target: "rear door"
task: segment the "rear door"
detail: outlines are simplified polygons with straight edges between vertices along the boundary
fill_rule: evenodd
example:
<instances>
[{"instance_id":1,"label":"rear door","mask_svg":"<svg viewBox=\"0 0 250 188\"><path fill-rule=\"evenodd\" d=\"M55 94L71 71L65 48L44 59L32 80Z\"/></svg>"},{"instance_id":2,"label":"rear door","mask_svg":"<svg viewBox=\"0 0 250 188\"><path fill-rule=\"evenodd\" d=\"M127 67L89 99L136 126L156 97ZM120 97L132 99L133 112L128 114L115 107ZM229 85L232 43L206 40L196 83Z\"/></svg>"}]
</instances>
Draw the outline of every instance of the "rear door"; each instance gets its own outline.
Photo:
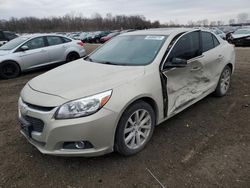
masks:
<instances>
[{"instance_id":1,"label":"rear door","mask_svg":"<svg viewBox=\"0 0 250 188\"><path fill-rule=\"evenodd\" d=\"M216 87L217 83L221 73L223 63L220 62L224 61L224 58L223 53L219 47L220 44L217 38L212 33L204 31L201 32L202 50L203 54L202 63L204 67L204 77L206 77L206 79L210 81L206 84L208 84L208 88L215 87Z\"/></svg>"},{"instance_id":2,"label":"rear door","mask_svg":"<svg viewBox=\"0 0 250 188\"><path fill-rule=\"evenodd\" d=\"M20 57L19 61L25 69L33 68L41 66L48 63L49 62L49 58L48 53L45 42L44 37L38 37L30 40L21 46L27 46L29 50L23 51L19 48L18 52L14 52Z\"/></svg>"},{"instance_id":3,"label":"rear door","mask_svg":"<svg viewBox=\"0 0 250 188\"><path fill-rule=\"evenodd\" d=\"M66 60L65 57L66 59L65 51L67 50L68 46L68 44L64 42L64 41L63 37L57 36L47 36L48 47L48 51L51 63L62 62Z\"/></svg>"},{"instance_id":4,"label":"rear door","mask_svg":"<svg viewBox=\"0 0 250 188\"><path fill-rule=\"evenodd\" d=\"M183 109L188 106L202 95L207 89L204 85L204 83L209 81L204 75L203 55L201 50L200 31L194 31L185 34L179 38L170 51L164 64L162 73L166 78L167 82L165 87L168 95L168 114L169 116L179 112ZM187 60L187 65L184 67L167 68L167 65L172 62L173 58L178 58Z\"/></svg>"}]
</instances>

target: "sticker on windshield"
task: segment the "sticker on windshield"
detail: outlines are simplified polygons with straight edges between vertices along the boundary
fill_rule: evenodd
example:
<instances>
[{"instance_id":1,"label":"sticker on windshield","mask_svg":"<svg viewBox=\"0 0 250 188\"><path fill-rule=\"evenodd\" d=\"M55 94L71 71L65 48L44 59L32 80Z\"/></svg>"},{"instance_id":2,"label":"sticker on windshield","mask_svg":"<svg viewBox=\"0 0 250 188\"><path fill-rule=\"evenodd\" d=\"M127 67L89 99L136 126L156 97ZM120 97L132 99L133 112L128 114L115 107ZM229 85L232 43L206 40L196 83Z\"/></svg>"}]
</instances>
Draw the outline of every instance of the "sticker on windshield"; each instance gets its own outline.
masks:
<instances>
[{"instance_id":1,"label":"sticker on windshield","mask_svg":"<svg viewBox=\"0 0 250 188\"><path fill-rule=\"evenodd\" d=\"M146 35L145 40L163 40L164 38L164 36L147 36Z\"/></svg>"}]
</instances>

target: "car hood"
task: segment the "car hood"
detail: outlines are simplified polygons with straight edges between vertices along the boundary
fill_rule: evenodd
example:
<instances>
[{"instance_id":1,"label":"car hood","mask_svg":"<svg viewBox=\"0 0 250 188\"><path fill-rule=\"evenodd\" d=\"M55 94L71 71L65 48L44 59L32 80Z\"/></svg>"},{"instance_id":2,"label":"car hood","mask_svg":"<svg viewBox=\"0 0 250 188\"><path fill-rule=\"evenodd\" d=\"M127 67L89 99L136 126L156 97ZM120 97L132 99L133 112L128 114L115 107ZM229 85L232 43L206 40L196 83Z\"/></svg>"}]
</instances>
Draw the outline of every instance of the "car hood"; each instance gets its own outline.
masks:
<instances>
[{"instance_id":1,"label":"car hood","mask_svg":"<svg viewBox=\"0 0 250 188\"><path fill-rule=\"evenodd\" d=\"M232 37L235 39L243 38L248 37L250 37L250 34L232 34Z\"/></svg>"},{"instance_id":2,"label":"car hood","mask_svg":"<svg viewBox=\"0 0 250 188\"><path fill-rule=\"evenodd\" d=\"M0 56L3 56L8 54L12 51L10 50L0 50Z\"/></svg>"},{"instance_id":3,"label":"car hood","mask_svg":"<svg viewBox=\"0 0 250 188\"><path fill-rule=\"evenodd\" d=\"M129 81L136 79L144 74L144 66L123 66L111 65L89 62L81 59L76 61L69 63L54 69L34 78L29 82L29 86L34 90L44 93L59 96L68 100L71 100L91 95L115 88L116 87Z\"/></svg>"}]
</instances>

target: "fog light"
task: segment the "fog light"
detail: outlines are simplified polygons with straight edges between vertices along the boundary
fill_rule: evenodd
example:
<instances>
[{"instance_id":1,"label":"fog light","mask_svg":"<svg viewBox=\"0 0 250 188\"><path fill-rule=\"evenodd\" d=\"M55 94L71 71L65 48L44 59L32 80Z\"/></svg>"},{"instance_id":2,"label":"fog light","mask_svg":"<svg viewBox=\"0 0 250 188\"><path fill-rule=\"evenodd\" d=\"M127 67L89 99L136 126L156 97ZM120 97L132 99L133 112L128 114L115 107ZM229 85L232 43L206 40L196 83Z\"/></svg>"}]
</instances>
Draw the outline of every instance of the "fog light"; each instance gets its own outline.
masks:
<instances>
[{"instance_id":1,"label":"fog light","mask_svg":"<svg viewBox=\"0 0 250 188\"><path fill-rule=\"evenodd\" d=\"M83 141L79 141L75 142L75 147L78 149L84 149L85 147L85 142Z\"/></svg>"}]
</instances>

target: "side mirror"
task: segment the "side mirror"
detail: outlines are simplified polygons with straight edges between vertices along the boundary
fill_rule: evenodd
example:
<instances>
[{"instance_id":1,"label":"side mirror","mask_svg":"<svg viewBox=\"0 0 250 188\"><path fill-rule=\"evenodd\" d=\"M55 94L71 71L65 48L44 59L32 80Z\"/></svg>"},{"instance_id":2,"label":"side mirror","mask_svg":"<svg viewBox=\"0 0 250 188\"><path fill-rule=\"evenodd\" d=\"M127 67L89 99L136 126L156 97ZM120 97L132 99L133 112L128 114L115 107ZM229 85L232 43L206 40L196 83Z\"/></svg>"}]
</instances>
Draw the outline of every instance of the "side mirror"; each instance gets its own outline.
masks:
<instances>
[{"instance_id":1,"label":"side mirror","mask_svg":"<svg viewBox=\"0 0 250 188\"><path fill-rule=\"evenodd\" d=\"M178 58L173 58L172 61L167 63L166 66L167 67L185 67L187 64L187 60L186 59Z\"/></svg>"},{"instance_id":2,"label":"side mirror","mask_svg":"<svg viewBox=\"0 0 250 188\"><path fill-rule=\"evenodd\" d=\"M29 50L29 47L25 45L21 47L21 51L25 51Z\"/></svg>"}]
</instances>

